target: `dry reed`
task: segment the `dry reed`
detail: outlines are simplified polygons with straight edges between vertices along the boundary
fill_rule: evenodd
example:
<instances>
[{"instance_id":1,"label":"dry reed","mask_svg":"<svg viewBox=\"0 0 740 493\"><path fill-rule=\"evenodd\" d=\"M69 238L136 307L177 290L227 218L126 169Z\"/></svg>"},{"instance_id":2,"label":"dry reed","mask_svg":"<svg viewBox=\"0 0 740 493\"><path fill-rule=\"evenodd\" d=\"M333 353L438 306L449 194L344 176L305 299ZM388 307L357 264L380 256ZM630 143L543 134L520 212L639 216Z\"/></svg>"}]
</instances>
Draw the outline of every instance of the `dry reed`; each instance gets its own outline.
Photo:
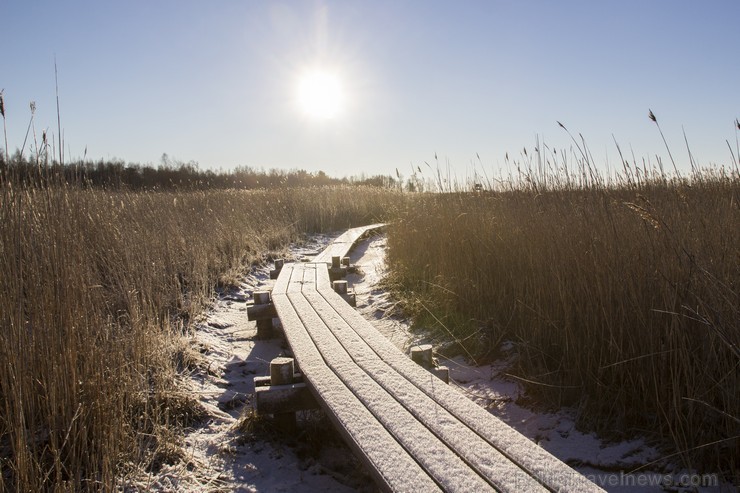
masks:
<instances>
[{"instance_id":1,"label":"dry reed","mask_svg":"<svg viewBox=\"0 0 740 493\"><path fill-rule=\"evenodd\" d=\"M438 329L443 337L449 329L468 351L482 357L506 339L517 343L519 359L511 374L529 382L530 389L550 405L573 404L579 406L580 424L617 436L645 433L668 440L687 465L736 474L740 457L740 249L740 176L721 170L703 170L691 180L666 177L661 171L627 167L628 174L610 184L593 171L584 152L578 171L564 174L565 167L519 167L520 179L499 192L424 194L409 202L389 231L388 260L393 273L391 282L419 324Z\"/></svg>"},{"instance_id":2,"label":"dry reed","mask_svg":"<svg viewBox=\"0 0 740 493\"><path fill-rule=\"evenodd\" d=\"M37 491L112 490L130 469L153 469L178 455L178 430L198 420L202 413L195 401L177 392L178 351L188 320L201 311L212 295L215 284L233 279L268 252L281 249L303 232L333 230L380 220L388 200L396 200L396 195L366 188L301 189L245 192L135 193L86 190L71 186L21 187L0 181L0 353L0 490Z\"/></svg>"}]
</instances>

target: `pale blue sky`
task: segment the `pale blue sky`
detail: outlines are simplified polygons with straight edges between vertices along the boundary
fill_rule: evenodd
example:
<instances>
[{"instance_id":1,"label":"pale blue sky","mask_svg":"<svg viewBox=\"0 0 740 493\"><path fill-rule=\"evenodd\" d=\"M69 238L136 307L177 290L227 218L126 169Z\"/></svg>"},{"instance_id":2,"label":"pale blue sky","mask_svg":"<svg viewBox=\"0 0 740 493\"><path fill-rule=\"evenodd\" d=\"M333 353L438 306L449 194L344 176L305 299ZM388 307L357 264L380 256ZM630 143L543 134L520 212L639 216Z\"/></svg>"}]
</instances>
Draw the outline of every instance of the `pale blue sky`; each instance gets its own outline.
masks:
<instances>
[{"instance_id":1,"label":"pale blue sky","mask_svg":"<svg viewBox=\"0 0 740 493\"><path fill-rule=\"evenodd\" d=\"M0 88L4 90L10 150L21 147L30 116L29 101L37 102L36 127L57 134L54 92L54 56L58 64L62 128L71 157L106 158L157 164L163 152L182 161L197 160L202 168L229 169L237 165L322 170L334 176L401 172L408 176L411 167L448 159L459 176L469 173L477 152L488 172L504 166L504 153L517 157L525 145L531 152L537 134L554 148L570 148L570 139L555 121L562 121L574 135L582 132L597 162L618 164L612 133L625 150L631 146L638 158L667 155L658 131L647 117L648 108L655 112L681 169L688 169L682 126L700 164L731 164L726 140L735 143L734 120L740 116L740 59L737 29L740 12L739 0L502 1L193 1L48 1L4 0L0 6ZM294 100L300 72L319 64L341 73L347 104L344 112L330 121L315 121L302 114Z\"/></svg>"}]
</instances>

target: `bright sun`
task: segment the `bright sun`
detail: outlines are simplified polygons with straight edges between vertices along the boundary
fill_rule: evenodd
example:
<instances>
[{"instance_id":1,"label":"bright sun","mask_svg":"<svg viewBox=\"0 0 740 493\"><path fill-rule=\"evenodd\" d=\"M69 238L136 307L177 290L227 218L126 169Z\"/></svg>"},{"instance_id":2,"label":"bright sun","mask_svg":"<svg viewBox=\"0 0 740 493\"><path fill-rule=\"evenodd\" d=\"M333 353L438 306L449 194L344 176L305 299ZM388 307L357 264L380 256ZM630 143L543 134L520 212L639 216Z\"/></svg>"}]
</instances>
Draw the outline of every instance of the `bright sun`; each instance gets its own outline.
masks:
<instances>
[{"instance_id":1,"label":"bright sun","mask_svg":"<svg viewBox=\"0 0 740 493\"><path fill-rule=\"evenodd\" d=\"M305 114L314 119L330 119L335 117L343 111L344 103L344 95L341 80L337 74L328 71L320 70L316 70L307 72L300 77L298 88L298 103L301 109Z\"/></svg>"}]
</instances>

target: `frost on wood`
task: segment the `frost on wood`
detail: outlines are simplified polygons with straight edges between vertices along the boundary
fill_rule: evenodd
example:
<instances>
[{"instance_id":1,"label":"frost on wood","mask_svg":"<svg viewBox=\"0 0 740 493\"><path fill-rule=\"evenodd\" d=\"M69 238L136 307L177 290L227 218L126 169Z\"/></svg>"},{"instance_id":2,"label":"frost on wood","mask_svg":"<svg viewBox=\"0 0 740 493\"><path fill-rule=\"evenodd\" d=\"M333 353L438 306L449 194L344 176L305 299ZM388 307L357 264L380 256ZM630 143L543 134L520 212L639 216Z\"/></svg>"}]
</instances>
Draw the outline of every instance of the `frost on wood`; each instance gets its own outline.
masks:
<instances>
[{"instance_id":1,"label":"frost on wood","mask_svg":"<svg viewBox=\"0 0 740 493\"><path fill-rule=\"evenodd\" d=\"M350 444L366 457L379 476L379 480L395 490L409 490L413 485L417 485L425 490L434 491L437 487L418 465L378 421L374 419L368 410L326 365L320 353L307 333L303 328L302 319L286 293L277 291L278 285L273 292L273 300L284 326L284 330L294 352L299 365L306 379L320 395L325 410L345 435ZM303 282L303 268L291 269L291 280ZM294 283L288 282L279 288L293 289Z\"/></svg>"},{"instance_id":2,"label":"frost on wood","mask_svg":"<svg viewBox=\"0 0 740 493\"><path fill-rule=\"evenodd\" d=\"M377 448L379 438L394 451L399 447L424 469L415 469L415 481L424 477L448 491L483 491L497 489L501 491L547 491L538 481L544 481L562 491L599 491L596 486L540 448L416 365L385 339L332 289L328 267L325 263L308 263L284 268L273 292L273 298L287 338L309 383L313 385L325 408L347 439L375 468L381 483L388 486L393 475L368 454ZM328 257L345 255L350 246L339 243L323 253ZM365 429L343 417L357 419L361 414L365 420L361 426L379 426L385 433L376 428ZM470 406L452 403L465 400ZM404 489L415 483L406 481ZM494 428L492 433L483 428Z\"/></svg>"}]
</instances>

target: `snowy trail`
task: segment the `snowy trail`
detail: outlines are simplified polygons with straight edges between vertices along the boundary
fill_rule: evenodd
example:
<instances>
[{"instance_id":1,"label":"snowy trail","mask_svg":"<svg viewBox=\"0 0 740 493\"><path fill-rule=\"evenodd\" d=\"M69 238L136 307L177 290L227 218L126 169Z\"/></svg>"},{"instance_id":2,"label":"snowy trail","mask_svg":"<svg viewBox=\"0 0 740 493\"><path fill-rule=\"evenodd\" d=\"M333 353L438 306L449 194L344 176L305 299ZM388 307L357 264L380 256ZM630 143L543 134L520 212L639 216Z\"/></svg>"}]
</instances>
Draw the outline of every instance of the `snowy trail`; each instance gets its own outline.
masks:
<instances>
[{"instance_id":1,"label":"snowy trail","mask_svg":"<svg viewBox=\"0 0 740 493\"><path fill-rule=\"evenodd\" d=\"M270 359L290 352L281 339L256 341L256 324L247 320L246 304L253 291L271 286L268 266L251 273L243 282L239 290L218 299L204 321L194 331L192 346L201 355L185 384L208 411L209 416L201 426L189 431L185 438L187 460L173 466L166 466L156 475L139 484L141 490L197 492L332 492L377 491L365 472L356 470L357 462L342 444L322 446L319 457L306 456L299 449L278 440L244 439L244 434L236 429L240 416L251 404L254 376L269 374ZM515 356L515 346L506 343L502 348L503 359L489 365L478 367L468 365L462 356L442 362L450 368L451 379L475 402L610 492L692 492L711 493L737 490L727 484L712 487L686 488L676 487L675 483L683 480L688 483L696 479L685 471L673 470L663 464L661 471L617 472L633 470L659 459L662 455L642 439L607 444L593 434L579 432L575 426L576 410L562 409L555 413L534 412L525 406L526 397L523 388L503 375ZM351 254L351 262L361 268L361 274L349 274L348 279L357 292L357 310L395 345L403 350L426 340L423 333L412 332L408 322L396 316L395 301L377 285L385 274L385 236L376 236L360 243ZM290 249L295 258L310 257L323 249L336 235L312 237L306 244ZM674 482L673 487L666 483L669 478Z\"/></svg>"}]
</instances>

